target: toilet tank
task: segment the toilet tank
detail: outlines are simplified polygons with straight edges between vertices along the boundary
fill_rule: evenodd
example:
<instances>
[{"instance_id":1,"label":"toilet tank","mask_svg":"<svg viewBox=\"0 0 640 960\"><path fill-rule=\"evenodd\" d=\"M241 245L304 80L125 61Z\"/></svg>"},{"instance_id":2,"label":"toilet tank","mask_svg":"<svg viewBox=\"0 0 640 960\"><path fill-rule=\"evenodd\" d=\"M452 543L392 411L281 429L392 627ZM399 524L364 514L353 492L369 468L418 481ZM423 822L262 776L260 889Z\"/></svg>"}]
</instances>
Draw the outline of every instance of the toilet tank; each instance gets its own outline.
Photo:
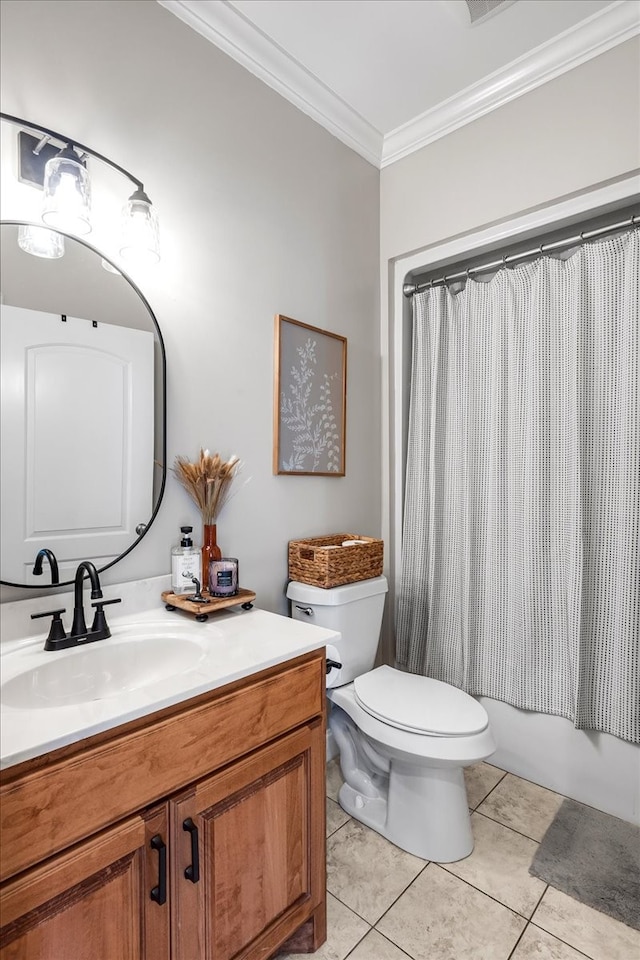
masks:
<instances>
[{"instance_id":1,"label":"toilet tank","mask_svg":"<svg viewBox=\"0 0 640 960\"><path fill-rule=\"evenodd\" d=\"M347 683L371 669L374 663L380 635L385 598L388 587L386 578L382 576L327 589L292 581L287 586L287 596L291 602L291 614L293 618L341 632L341 639L333 644L338 652L343 668L340 674L340 684Z\"/></svg>"}]
</instances>

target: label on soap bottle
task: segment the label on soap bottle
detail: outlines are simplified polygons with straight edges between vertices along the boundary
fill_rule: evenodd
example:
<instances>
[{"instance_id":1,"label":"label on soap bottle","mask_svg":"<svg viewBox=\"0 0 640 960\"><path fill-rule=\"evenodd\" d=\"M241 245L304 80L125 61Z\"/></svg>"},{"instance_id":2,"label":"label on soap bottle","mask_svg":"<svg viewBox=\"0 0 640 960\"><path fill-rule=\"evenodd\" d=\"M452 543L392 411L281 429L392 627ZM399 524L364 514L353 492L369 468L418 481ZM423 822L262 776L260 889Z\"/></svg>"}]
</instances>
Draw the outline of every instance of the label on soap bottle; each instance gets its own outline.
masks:
<instances>
[{"instance_id":1,"label":"label on soap bottle","mask_svg":"<svg viewBox=\"0 0 640 960\"><path fill-rule=\"evenodd\" d=\"M186 594L195 593L196 585L191 581L195 577L201 582L201 556L200 552L195 550L172 555L172 591L176 594Z\"/></svg>"}]
</instances>

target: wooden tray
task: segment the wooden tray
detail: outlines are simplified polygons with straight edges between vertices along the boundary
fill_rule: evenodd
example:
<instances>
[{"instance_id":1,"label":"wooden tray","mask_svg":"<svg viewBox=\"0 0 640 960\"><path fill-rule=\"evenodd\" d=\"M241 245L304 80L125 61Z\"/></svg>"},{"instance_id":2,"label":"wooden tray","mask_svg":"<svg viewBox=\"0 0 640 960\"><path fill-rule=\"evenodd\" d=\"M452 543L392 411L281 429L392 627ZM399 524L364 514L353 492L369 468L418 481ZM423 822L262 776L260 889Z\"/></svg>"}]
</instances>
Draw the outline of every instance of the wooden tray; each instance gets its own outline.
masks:
<instances>
[{"instance_id":1,"label":"wooden tray","mask_svg":"<svg viewBox=\"0 0 640 960\"><path fill-rule=\"evenodd\" d=\"M227 597L213 597L203 590L203 595L208 601L204 603L193 602L189 595L177 595L170 591L164 591L161 595L167 610L172 611L176 609L181 609L195 616L196 620L200 622L206 621L210 613L226 608L239 605L244 609L251 609L256 596L255 592L240 587L237 594Z\"/></svg>"}]
</instances>

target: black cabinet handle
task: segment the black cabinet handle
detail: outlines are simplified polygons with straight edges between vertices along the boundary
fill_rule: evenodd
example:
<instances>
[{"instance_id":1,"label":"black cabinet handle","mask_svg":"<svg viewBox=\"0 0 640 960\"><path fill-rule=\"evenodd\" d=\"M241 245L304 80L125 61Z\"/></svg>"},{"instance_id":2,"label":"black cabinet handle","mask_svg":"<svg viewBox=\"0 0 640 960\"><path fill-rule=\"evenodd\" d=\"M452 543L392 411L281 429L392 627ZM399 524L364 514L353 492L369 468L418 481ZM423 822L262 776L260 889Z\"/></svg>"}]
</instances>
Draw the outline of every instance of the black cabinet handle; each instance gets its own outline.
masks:
<instances>
[{"instance_id":1,"label":"black cabinet handle","mask_svg":"<svg viewBox=\"0 0 640 960\"><path fill-rule=\"evenodd\" d=\"M196 884L199 880L199 857L198 834L198 828L190 816L183 823L183 830L190 833L191 845L191 864L185 868L184 874L185 878Z\"/></svg>"},{"instance_id":2,"label":"black cabinet handle","mask_svg":"<svg viewBox=\"0 0 640 960\"><path fill-rule=\"evenodd\" d=\"M161 906L166 902L167 890L166 884L167 862L167 848L160 835L155 835L150 842L151 848L157 850L159 855L158 885L152 888L150 892L150 898Z\"/></svg>"}]
</instances>

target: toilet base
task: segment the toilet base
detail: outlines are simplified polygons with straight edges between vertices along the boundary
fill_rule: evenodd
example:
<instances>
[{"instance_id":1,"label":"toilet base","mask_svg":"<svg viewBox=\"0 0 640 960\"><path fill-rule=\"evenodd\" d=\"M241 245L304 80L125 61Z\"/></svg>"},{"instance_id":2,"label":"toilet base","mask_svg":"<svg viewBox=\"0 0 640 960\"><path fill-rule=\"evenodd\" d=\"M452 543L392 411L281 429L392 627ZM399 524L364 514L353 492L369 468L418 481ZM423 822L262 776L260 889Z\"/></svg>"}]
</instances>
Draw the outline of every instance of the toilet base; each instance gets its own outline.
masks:
<instances>
[{"instance_id":1,"label":"toilet base","mask_svg":"<svg viewBox=\"0 0 640 960\"><path fill-rule=\"evenodd\" d=\"M388 785L383 786L378 797L366 796L346 782L341 787L338 800L342 808L354 818L379 833L400 848L422 859L444 863L460 860L471 854L474 845L462 768L410 768L403 763L396 764L392 759Z\"/></svg>"},{"instance_id":2,"label":"toilet base","mask_svg":"<svg viewBox=\"0 0 640 960\"><path fill-rule=\"evenodd\" d=\"M409 746L424 745L423 738L417 740L413 734L404 734L404 750L364 733L348 713L333 702L330 710L329 725L339 751L341 771L345 782L339 792L339 804L352 817L370 827L399 847L422 859L444 863L457 861L468 856L473 851L473 841L463 768L483 756L487 746L492 753L493 741L478 740L480 756L471 755L465 760L455 760L444 756L435 758L408 752ZM341 703L355 710L348 690L342 697ZM445 741L443 737L437 745L443 754L450 755L454 750L445 750ZM379 724L377 728L391 735L395 732Z\"/></svg>"}]
</instances>

